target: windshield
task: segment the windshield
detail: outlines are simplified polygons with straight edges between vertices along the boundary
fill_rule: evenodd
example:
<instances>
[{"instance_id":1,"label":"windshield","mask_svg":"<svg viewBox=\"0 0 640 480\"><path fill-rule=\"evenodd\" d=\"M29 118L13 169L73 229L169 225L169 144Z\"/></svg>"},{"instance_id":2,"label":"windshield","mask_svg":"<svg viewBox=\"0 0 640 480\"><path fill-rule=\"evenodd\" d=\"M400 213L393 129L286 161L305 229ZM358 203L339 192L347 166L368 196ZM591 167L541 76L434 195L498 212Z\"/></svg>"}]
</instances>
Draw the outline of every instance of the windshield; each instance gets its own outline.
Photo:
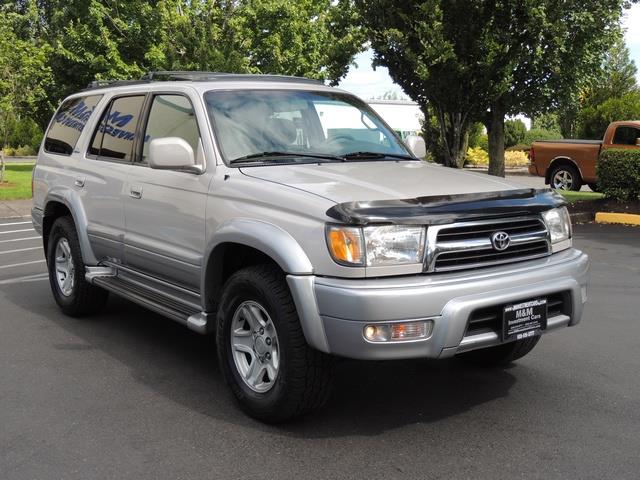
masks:
<instances>
[{"instance_id":1,"label":"windshield","mask_svg":"<svg viewBox=\"0 0 640 480\"><path fill-rule=\"evenodd\" d=\"M367 105L355 97L341 93L288 90L229 90L225 91L210 91L204 96L224 159L229 162L236 163L258 157L260 162L273 161L319 161L323 159L327 161L343 160L345 155L361 154L358 158L372 158L396 160L400 157L408 157L410 153Z\"/></svg>"}]
</instances>

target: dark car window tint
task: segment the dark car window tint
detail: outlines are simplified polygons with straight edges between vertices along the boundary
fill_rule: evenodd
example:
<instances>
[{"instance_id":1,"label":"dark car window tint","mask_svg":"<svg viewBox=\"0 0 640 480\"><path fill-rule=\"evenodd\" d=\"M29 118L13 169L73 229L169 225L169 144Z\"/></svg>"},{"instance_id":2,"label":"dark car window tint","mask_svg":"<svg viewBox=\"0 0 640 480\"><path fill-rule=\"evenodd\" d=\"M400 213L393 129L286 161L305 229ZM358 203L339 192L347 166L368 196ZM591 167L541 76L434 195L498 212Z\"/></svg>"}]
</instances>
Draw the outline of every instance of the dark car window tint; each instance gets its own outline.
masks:
<instances>
[{"instance_id":1,"label":"dark car window tint","mask_svg":"<svg viewBox=\"0 0 640 480\"><path fill-rule=\"evenodd\" d=\"M79 138L81 133L98 103L103 95L95 95L93 96L81 97L65 101L57 111L45 137L44 148L47 152L65 155L71 155Z\"/></svg>"},{"instance_id":2,"label":"dark car window tint","mask_svg":"<svg viewBox=\"0 0 640 480\"><path fill-rule=\"evenodd\" d=\"M145 96L139 96L130 96L117 98L113 100L104 112L94 134L89 150L89 154L97 155L103 157L127 161L131 161L136 128Z\"/></svg>"},{"instance_id":3,"label":"dark car window tint","mask_svg":"<svg viewBox=\"0 0 640 480\"><path fill-rule=\"evenodd\" d=\"M144 139L142 161L146 161L150 141L157 138L176 137L183 139L192 147L194 155L197 159L200 136L194 111L189 99L181 95L158 95L154 97L147 124Z\"/></svg>"},{"instance_id":4,"label":"dark car window tint","mask_svg":"<svg viewBox=\"0 0 640 480\"><path fill-rule=\"evenodd\" d=\"M640 129L632 127L626 126L621 126L616 129L613 141L613 144L622 145L637 145L637 142L640 137Z\"/></svg>"}]
</instances>

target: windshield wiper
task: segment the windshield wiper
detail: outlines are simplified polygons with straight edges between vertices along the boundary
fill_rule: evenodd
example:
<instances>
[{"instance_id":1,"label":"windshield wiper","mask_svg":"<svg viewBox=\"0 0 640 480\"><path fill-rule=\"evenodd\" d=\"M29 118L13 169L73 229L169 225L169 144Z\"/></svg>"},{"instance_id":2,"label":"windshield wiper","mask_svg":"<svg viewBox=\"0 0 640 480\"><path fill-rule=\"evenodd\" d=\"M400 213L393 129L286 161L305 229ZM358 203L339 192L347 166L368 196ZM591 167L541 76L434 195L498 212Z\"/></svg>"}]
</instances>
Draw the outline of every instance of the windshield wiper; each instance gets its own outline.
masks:
<instances>
[{"instance_id":1,"label":"windshield wiper","mask_svg":"<svg viewBox=\"0 0 640 480\"><path fill-rule=\"evenodd\" d=\"M344 160L357 160L364 159L362 160L375 159L394 158L410 160L415 160L415 158L411 156L402 154L386 153L377 152L361 151L356 151L358 152L353 152L342 155Z\"/></svg>"},{"instance_id":2,"label":"windshield wiper","mask_svg":"<svg viewBox=\"0 0 640 480\"><path fill-rule=\"evenodd\" d=\"M262 152L248 155L233 159L229 161L229 164L243 163L264 162L271 158L275 159L280 158L313 158L334 161L344 161L343 157L329 154L320 154L285 152L274 151L272 152Z\"/></svg>"}]
</instances>

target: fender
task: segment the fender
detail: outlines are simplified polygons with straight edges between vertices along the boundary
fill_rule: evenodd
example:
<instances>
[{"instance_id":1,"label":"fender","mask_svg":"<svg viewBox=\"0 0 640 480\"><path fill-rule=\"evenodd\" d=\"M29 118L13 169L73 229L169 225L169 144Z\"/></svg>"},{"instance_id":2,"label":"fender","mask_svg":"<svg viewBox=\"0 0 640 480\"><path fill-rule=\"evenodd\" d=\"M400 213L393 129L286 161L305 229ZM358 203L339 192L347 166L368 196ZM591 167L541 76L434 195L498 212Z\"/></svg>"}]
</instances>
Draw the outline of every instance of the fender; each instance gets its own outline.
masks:
<instances>
[{"instance_id":1,"label":"fender","mask_svg":"<svg viewBox=\"0 0 640 480\"><path fill-rule=\"evenodd\" d=\"M83 260L85 265L97 265L98 261L95 256L92 250L87 232L87 227L88 221L81 201L77 192L71 189L62 186L58 186L52 188L47 194L44 203L44 211L46 214L47 205L53 201L61 203L65 205L71 213L74 221L81 249Z\"/></svg>"},{"instance_id":2,"label":"fender","mask_svg":"<svg viewBox=\"0 0 640 480\"><path fill-rule=\"evenodd\" d=\"M213 234L206 248L204 265L208 266L212 254L217 246L226 243L235 243L245 245L260 251L275 261L285 273L299 275L313 275L313 267L305 252L295 239L288 232L277 226L260 220L240 218L224 222ZM202 271L201 286L206 287L205 280L206 268Z\"/></svg>"}]
</instances>

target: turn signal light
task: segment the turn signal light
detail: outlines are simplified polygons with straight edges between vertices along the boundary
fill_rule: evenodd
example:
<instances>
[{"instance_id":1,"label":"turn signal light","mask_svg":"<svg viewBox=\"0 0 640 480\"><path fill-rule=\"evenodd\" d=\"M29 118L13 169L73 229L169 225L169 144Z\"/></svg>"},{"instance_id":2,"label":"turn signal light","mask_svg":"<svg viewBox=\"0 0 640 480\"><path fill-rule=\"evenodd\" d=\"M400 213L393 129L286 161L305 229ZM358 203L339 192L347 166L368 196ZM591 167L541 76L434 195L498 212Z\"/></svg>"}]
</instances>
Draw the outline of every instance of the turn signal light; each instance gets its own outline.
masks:
<instances>
[{"instance_id":1,"label":"turn signal light","mask_svg":"<svg viewBox=\"0 0 640 480\"><path fill-rule=\"evenodd\" d=\"M378 324L365 326L364 331L364 335L365 339L371 342L394 342L423 339L428 338L431 334L433 326L433 321L430 320L426 321L388 324Z\"/></svg>"}]
</instances>

